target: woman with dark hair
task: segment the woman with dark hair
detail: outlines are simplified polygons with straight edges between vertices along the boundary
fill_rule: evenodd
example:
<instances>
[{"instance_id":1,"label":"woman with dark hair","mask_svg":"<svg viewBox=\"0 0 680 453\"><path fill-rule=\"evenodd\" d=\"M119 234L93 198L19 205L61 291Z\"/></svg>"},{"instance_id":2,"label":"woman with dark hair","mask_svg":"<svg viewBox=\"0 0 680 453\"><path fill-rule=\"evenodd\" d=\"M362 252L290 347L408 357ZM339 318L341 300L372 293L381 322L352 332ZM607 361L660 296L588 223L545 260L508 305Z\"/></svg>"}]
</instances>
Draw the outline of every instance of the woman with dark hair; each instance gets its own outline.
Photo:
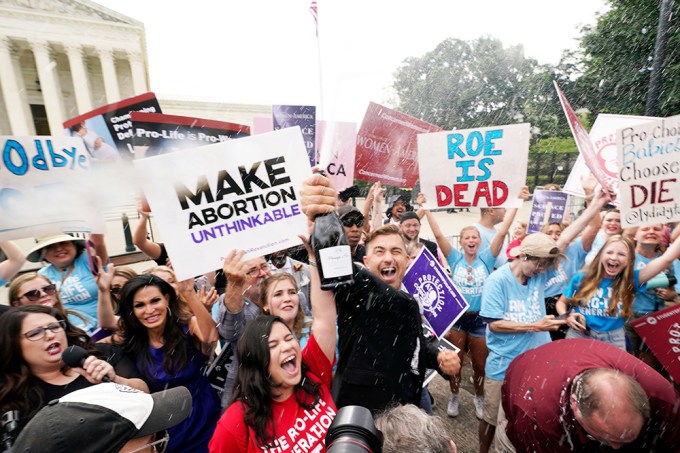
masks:
<instances>
[{"instance_id":1,"label":"woman with dark hair","mask_svg":"<svg viewBox=\"0 0 680 453\"><path fill-rule=\"evenodd\" d=\"M156 275L141 275L128 280L123 287L120 297L120 339L116 340L135 362L138 370L154 392L183 385L191 391L193 402L193 412L187 419L169 430L170 437L167 452L205 452L220 413L220 403L202 370L217 340L215 324L207 310L197 299L192 279L179 283L179 290L194 316L184 315L176 293L172 286Z\"/></svg>"},{"instance_id":2,"label":"woman with dark hair","mask_svg":"<svg viewBox=\"0 0 680 453\"><path fill-rule=\"evenodd\" d=\"M332 291L321 291L319 277L314 260L310 260L311 270L311 302L314 315L311 334L303 350L287 322L277 316L265 315L257 317L247 325L238 342L237 351L239 365L233 392L233 401L219 421L209 447L211 452L253 452L290 450L325 451L325 434L337 410L330 394L336 340L336 311ZM309 206L307 215L313 217L315 211ZM310 248L304 243L310 256L314 256Z\"/></svg>"},{"instance_id":3,"label":"woman with dark hair","mask_svg":"<svg viewBox=\"0 0 680 453\"><path fill-rule=\"evenodd\" d=\"M0 378L0 412L19 410L22 426L50 401L82 388L101 383L104 377L108 377L111 381L148 391L148 387L138 376L133 364L123 356L119 349L109 345L92 343L85 332L73 326L62 312L56 308L39 305L25 305L5 313L0 319L0 362L3 368ZM62 362L61 355L66 348L74 345L84 348L90 356L83 362L83 368L70 368Z\"/></svg>"}]
</instances>

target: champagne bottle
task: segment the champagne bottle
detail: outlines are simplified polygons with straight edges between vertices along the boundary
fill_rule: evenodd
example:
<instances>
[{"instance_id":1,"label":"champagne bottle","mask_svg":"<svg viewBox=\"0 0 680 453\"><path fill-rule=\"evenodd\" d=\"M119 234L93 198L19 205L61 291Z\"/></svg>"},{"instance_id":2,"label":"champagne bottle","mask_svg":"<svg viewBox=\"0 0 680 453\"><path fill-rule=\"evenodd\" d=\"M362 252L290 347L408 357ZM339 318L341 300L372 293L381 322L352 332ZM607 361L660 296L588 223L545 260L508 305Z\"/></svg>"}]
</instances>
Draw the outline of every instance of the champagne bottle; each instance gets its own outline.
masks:
<instances>
[{"instance_id":1,"label":"champagne bottle","mask_svg":"<svg viewBox=\"0 0 680 453\"><path fill-rule=\"evenodd\" d=\"M328 290L354 283L350 245L349 247L343 225L335 212L330 213L320 214L315 217L313 230L310 243L315 255L321 283L321 289Z\"/></svg>"}]
</instances>

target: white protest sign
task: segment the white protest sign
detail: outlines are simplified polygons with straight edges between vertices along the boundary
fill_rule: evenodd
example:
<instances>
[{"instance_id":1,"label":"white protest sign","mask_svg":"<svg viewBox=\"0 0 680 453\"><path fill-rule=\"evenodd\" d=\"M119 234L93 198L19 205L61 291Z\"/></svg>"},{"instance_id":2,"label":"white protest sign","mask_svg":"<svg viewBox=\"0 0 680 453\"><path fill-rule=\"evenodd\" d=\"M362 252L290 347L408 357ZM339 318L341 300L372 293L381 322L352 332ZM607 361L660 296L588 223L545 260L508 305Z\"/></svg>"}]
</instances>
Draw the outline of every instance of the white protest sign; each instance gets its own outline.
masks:
<instances>
[{"instance_id":1,"label":"white protest sign","mask_svg":"<svg viewBox=\"0 0 680 453\"><path fill-rule=\"evenodd\" d=\"M2 147L2 159L0 169L0 240L8 240L66 232L104 232L104 222L98 209L90 179L90 157L81 138L40 136L0 136L0 143Z\"/></svg>"},{"instance_id":2,"label":"white protest sign","mask_svg":"<svg viewBox=\"0 0 680 453\"><path fill-rule=\"evenodd\" d=\"M312 175L309 160L299 127L292 127L273 132L134 161L142 187L154 214L178 278L183 279L222 268L224 258L230 249L244 249L248 259L300 244L297 234L307 233L307 220L300 207L299 192L303 180Z\"/></svg>"},{"instance_id":3,"label":"white protest sign","mask_svg":"<svg viewBox=\"0 0 680 453\"><path fill-rule=\"evenodd\" d=\"M618 194L619 190L618 173L618 156L615 136L618 129L648 122L656 119L652 117L608 114L599 114L592 126L589 133L590 140L594 147L598 164L611 188ZM581 197L585 197L581 181L581 177L587 177L590 173L583 157L580 153L563 188L567 193Z\"/></svg>"},{"instance_id":4,"label":"white protest sign","mask_svg":"<svg viewBox=\"0 0 680 453\"><path fill-rule=\"evenodd\" d=\"M670 222L680 221L680 204L678 200L680 194L680 115L620 129L616 134L616 142L619 158L620 200L622 213L621 218L622 228Z\"/></svg>"},{"instance_id":5,"label":"white protest sign","mask_svg":"<svg viewBox=\"0 0 680 453\"><path fill-rule=\"evenodd\" d=\"M526 180L530 132L530 124L521 124L423 134L418 134L418 158L420 173L421 190L427 197L427 208L434 209L440 208L477 206L482 207L521 207L521 201L517 197Z\"/></svg>"}]
</instances>

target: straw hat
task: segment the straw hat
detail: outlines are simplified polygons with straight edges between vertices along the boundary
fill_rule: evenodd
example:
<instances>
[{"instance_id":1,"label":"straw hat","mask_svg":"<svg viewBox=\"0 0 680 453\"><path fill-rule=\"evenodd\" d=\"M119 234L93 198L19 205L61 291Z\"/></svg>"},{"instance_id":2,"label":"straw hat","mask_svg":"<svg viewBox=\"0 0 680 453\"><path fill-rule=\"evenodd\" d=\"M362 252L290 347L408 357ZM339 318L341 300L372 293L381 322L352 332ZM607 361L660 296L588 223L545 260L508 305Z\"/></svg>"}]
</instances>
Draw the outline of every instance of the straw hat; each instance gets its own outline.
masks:
<instances>
[{"instance_id":1,"label":"straw hat","mask_svg":"<svg viewBox=\"0 0 680 453\"><path fill-rule=\"evenodd\" d=\"M43 260L43 249L48 246L62 242L70 241L74 243L74 245L79 245L84 248L85 246L85 239L81 238L77 238L67 234L59 234L37 238L36 239L36 244L26 256L26 260L33 262L39 262Z\"/></svg>"}]
</instances>

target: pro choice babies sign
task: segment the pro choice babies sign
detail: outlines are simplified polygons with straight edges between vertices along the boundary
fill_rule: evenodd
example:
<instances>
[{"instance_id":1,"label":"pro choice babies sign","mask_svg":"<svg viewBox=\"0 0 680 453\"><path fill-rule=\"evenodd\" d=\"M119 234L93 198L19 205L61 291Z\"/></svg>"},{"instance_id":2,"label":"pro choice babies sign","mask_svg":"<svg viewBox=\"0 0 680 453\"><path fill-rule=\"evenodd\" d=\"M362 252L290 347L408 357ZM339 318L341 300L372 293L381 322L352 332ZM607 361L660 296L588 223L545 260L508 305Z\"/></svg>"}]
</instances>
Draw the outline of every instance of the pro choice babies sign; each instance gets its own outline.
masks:
<instances>
[{"instance_id":1,"label":"pro choice babies sign","mask_svg":"<svg viewBox=\"0 0 680 453\"><path fill-rule=\"evenodd\" d=\"M418 134L418 157L420 172L421 191L427 196L427 207L433 209L440 208L476 206L481 207L495 207L499 206L520 207L522 202L516 196L525 184L528 158L530 126L527 122L522 124L423 134Z\"/></svg>"},{"instance_id":2,"label":"pro choice babies sign","mask_svg":"<svg viewBox=\"0 0 680 453\"><path fill-rule=\"evenodd\" d=\"M134 161L140 182L154 215L178 278L184 279L222 268L224 257L231 248L246 250L246 259L259 256L299 244L298 234L307 232L307 220L300 207L299 192L303 180L311 175L311 168L299 126L274 132Z\"/></svg>"}]
</instances>

